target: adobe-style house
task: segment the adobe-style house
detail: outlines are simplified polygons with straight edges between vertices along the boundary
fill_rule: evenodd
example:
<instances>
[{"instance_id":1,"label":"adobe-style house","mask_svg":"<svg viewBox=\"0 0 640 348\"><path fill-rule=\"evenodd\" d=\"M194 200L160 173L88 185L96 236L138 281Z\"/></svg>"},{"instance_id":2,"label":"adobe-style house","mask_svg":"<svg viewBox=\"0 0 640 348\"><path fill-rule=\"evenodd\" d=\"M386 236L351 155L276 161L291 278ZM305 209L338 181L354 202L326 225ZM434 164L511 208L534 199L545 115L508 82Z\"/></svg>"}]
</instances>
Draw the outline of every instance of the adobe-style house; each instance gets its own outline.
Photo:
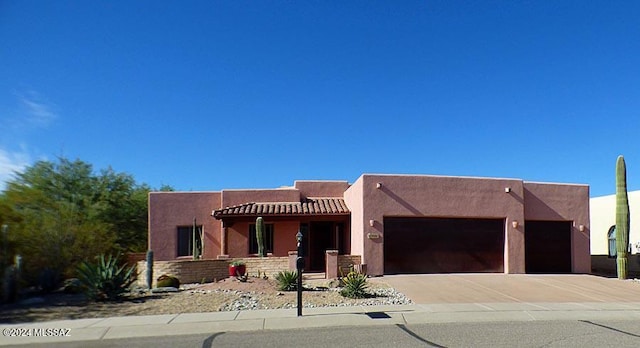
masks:
<instances>
[{"instance_id":1,"label":"adobe-style house","mask_svg":"<svg viewBox=\"0 0 640 348\"><path fill-rule=\"evenodd\" d=\"M154 251L156 260L191 259L194 248L194 219L196 235L202 234L202 259L251 257L257 253L254 231L256 218L262 216L266 224L266 248L269 256L285 256L296 248L295 234L300 231L304 234L303 247L308 271L324 271L326 250L337 250L341 254L359 255L369 274L480 272L527 273L590 273L589 232L589 187L584 185L527 182L517 179L508 179L411 175L384 175L364 174L351 184L345 181L295 181L294 186L275 189L227 190L216 192L154 192L149 195L149 248Z\"/></svg>"}]
</instances>

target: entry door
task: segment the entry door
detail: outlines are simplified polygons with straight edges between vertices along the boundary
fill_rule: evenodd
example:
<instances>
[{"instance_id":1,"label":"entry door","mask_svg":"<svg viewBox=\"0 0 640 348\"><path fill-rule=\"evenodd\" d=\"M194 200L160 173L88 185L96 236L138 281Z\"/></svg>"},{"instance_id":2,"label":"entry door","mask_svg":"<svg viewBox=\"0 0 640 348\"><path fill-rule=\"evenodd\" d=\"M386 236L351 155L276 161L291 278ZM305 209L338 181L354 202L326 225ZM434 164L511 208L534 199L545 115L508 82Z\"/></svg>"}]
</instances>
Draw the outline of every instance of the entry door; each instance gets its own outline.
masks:
<instances>
[{"instance_id":1,"label":"entry door","mask_svg":"<svg viewBox=\"0 0 640 348\"><path fill-rule=\"evenodd\" d=\"M325 258L326 250L334 248L334 243L333 222L329 221L323 221L319 222L310 222L309 245L309 255L310 259L309 270L312 271L323 272L325 269Z\"/></svg>"}]
</instances>

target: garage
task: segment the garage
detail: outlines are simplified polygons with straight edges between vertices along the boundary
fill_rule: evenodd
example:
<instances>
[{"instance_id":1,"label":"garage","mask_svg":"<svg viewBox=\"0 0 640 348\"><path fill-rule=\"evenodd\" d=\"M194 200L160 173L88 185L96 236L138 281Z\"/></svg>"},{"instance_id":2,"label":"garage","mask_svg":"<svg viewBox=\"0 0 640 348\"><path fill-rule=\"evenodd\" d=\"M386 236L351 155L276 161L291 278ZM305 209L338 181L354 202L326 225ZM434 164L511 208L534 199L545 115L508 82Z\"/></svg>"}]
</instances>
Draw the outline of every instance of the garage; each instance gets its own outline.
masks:
<instances>
[{"instance_id":1,"label":"garage","mask_svg":"<svg viewBox=\"0 0 640 348\"><path fill-rule=\"evenodd\" d=\"M504 219L441 218L384 217L384 274L426 273L466 273L489 272L504 272Z\"/></svg>"},{"instance_id":2,"label":"garage","mask_svg":"<svg viewBox=\"0 0 640 348\"><path fill-rule=\"evenodd\" d=\"M572 222L568 221L531 221L527 220L525 223L525 269L526 273L571 273L572 269L571 258L572 254L571 237Z\"/></svg>"}]
</instances>

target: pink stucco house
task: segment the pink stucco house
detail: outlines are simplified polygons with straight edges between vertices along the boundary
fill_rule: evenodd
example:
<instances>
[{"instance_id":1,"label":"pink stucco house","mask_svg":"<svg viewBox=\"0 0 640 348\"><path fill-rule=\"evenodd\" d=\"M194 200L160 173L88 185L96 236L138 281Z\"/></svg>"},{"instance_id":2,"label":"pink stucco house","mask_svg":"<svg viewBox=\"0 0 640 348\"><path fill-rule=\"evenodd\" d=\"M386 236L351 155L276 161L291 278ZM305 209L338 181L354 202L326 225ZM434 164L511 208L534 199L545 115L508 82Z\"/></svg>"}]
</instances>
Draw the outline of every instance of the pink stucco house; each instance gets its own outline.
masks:
<instances>
[{"instance_id":1,"label":"pink stucco house","mask_svg":"<svg viewBox=\"0 0 640 348\"><path fill-rule=\"evenodd\" d=\"M510 179L409 175L384 175L364 174L351 184L345 181L296 181L293 186L274 189L224 190L217 192L154 192L149 194L149 248L154 251L156 260L191 259L194 218L197 226L196 233L203 236L202 257L208 259L251 257L258 252L253 232L256 218L262 216L267 226L266 249L271 256L285 256L296 248L295 234L300 231L304 234L303 247L308 271L324 271L326 250L335 250L344 255L358 255L370 275L409 273L495 272L506 273L590 273L589 226L589 187L585 185L527 182L517 179Z\"/></svg>"}]
</instances>

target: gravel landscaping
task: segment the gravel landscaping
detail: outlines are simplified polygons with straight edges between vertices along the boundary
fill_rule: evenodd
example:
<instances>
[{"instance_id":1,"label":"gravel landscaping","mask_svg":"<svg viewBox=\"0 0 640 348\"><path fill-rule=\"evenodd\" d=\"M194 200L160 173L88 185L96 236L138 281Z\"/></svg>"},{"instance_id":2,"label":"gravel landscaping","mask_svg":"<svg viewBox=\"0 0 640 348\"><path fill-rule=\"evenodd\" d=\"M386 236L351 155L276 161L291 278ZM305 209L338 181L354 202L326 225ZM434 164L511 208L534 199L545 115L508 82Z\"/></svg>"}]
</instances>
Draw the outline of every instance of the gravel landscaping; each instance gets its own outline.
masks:
<instances>
[{"instance_id":1,"label":"gravel landscaping","mask_svg":"<svg viewBox=\"0 0 640 348\"><path fill-rule=\"evenodd\" d=\"M71 295L58 292L41 297L25 300L21 303L0 306L0 323L34 322L56 320L121 316L189 313L286 308L296 308L297 304L296 292L277 291L275 279L250 278L244 283L233 278L229 278L214 283L194 284L183 284L179 292L153 293L144 290L134 291L119 302L91 302L86 300L83 295ZM379 278L370 278L368 284L370 297L361 299L351 299L343 297L333 283L320 279L305 281L305 287L310 289L303 292L303 307L308 308L340 306L396 305L412 303L410 299L390 287Z\"/></svg>"}]
</instances>

